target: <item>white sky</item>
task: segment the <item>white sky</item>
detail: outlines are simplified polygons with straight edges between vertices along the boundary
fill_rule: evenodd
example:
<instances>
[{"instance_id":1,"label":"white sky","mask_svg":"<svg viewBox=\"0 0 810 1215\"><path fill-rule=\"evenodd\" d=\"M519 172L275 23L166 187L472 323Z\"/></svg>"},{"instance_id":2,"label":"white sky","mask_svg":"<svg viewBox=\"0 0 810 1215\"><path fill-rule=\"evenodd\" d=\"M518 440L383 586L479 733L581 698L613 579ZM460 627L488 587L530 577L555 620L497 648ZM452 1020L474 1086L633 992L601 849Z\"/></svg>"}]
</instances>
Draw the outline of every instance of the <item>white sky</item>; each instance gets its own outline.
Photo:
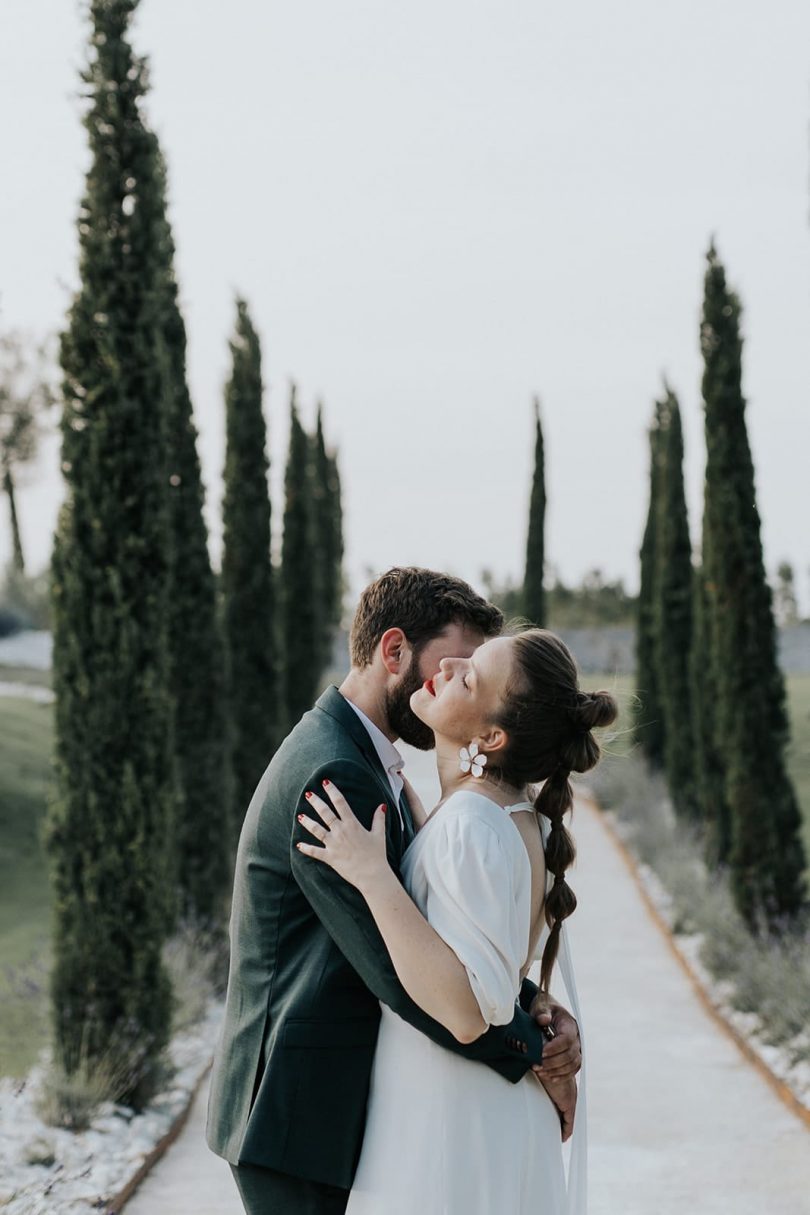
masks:
<instances>
[{"instance_id":1,"label":"white sky","mask_svg":"<svg viewBox=\"0 0 810 1215\"><path fill-rule=\"evenodd\" d=\"M693 534L698 539L703 460L698 329L705 251L712 233L744 305L745 385L767 564L793 560L807 599L810 425L810 247L808 169L810 102L810 6L803 0L679 0L678 5L629 0L552 4L526 0L413 0L393 6L370 0L142 0L134 44L151 59L153 89L147 110L169 160L171 202L214 557L217 564L224 429L222 399L235 290L246 294L263 340L276 524L279 520L289 378L296 378L307 422L322 395L330 434L340 447L350 575L357 586L369 571L404 561L448 568L476 581L485 565L502 575L521 576L532 453L531 396L542 397L547 451L547 552L568 581L595 566L635 587L647 489L646 429L663 370L679 393L684 415ZM0 325L42 333L60 328L77 274L75 218L87 157L77 85L86 29L77 0L3 0L0 21ZM53 442L20 493L19 511L30 568L45 566L62 489ZM6 503L0 509L0 562L10 554Z\"/></svg>"}]
</instances>

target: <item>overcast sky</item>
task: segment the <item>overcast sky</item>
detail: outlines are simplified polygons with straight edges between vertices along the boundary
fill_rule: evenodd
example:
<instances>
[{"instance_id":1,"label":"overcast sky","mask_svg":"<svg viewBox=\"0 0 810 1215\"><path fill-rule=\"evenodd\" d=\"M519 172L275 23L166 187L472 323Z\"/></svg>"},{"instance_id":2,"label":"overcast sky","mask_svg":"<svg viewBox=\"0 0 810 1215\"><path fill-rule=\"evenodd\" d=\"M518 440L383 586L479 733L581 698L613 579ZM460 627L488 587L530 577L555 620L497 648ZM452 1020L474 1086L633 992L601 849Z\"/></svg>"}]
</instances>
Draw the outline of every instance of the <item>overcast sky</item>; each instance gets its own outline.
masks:
<instances>
[{"instance_id":1,"label":"overcast sky","mask_svg":"<svg viewBox=\"0 0 810 1215\"><path fill-rule=\"evenodd\" d=\"M165 148L213 556L218 564L224 433L222 398L236 290L245 293L262 338L276 518L279 523L289 380L297 380L306 422L322 397L329 434L339 447L344 488L349 571L356 587L368 571L403 562L448 568L476 581L484 566L513 579L521 575L532 456L531 395L541 396L547 449L547 555L568 581L597 566L635 588L647 489L646 429L664 371L681 397L693 537L699 539L703 460L698 331L705 254L712 232L744 307L744 378L767 565L793 560L806 603L810 560L810 253L808 147L810 112L810 5L803 0L584 1L552 5L541 0L414 0L391 6L375 0L142 0L133 42L152 62L148 115ZM78 0L3 0L0 15L0 326L42 333L59 329L77 278L75 215L88 158L77 87L87 29ZM29 566L40 569L48 560L61 485L53 442L20 493L19 510ZM6 502L0 508L0 562L11 553Z\"/></svg>"}]
</instances>

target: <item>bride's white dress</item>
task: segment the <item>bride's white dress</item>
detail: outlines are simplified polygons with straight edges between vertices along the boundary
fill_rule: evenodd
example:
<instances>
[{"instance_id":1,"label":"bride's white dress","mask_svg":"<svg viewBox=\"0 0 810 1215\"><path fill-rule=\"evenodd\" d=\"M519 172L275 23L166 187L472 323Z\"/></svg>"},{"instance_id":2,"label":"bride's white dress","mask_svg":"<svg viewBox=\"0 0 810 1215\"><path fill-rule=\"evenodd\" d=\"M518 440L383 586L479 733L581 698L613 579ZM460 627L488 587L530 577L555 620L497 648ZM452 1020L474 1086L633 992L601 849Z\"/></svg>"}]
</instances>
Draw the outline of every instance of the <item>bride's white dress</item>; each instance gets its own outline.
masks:
<instances>
[{"instance_id":1,"label":"bride's white dress","mask_svg":"<svg viewBox=\"0 0 810 1215\"><path fill-rule=\"evenodd\" d=\"M435 1044L384 1005L372 1076L365 1137L346 1215L572 1215L585 1215L585 1119L583 1066L573 1140L562 1147L559 1117L548 1095L531 1073L514 1085L483 1064L471 1062ZM404 884L426 918L462 961L487 1024L509 1024L529 948L531 912L531 868L525 846L511 814L532 809L527 802L504 809L471 789L454 793L428 820L405 853L402 868ZM566 933L562 928L559 968L584 1040ZM567 1179L563 1160L571 1148ZM539 950L548 934L544 927ZM544 837L549 825L541 819Z\"/></svg>"}]
</instances>

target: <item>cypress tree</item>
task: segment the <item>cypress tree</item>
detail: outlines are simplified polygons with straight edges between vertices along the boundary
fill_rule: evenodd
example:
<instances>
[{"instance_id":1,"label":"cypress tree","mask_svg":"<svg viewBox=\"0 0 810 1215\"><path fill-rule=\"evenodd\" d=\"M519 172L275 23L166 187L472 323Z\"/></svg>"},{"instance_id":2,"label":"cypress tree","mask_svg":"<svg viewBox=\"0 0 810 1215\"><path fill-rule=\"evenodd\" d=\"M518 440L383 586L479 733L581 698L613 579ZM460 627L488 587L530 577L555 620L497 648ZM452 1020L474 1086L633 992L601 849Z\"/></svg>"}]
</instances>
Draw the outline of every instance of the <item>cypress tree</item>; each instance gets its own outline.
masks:
<instances>
[{"instance_id":1,"label":"cypress tree","mask_svg":"<svg viewBox=\"0 0 810 1215\"><path fill-rule=\"evenodd\" d=\"M536 396L533 403L535 420L534 468L530 502L523 593L523 611L528 620L540 627L544 626L546 609L544 585L545 555L545 516L546 504L543 431L541 424L539 400Z\"/></svg>"},{"instance_id":2,"label":"cypress tree","mask_svg":"<svg viewBox=\"0 0 810 1215\"><path fill-rule=\"evenodd\" d=\"M345 586L343 567L344 550L342 491L337 449L333 449L328 455L328 482L331 506L332 538L331 552L333 564L333 575L332 584L333 588L331 605L333 630L337 630L341 624L343 616L343 602Z\"/></svg>"},{"instance_id":3,"label":"cypress tree","mask_svg":"<svg viewBox=\"0 0 810 1215\"><path fill-rule=\"evenodd\" d=\"M656 631L656 575L658 560L658 533L660 489L661 443L661 406L657 403L653 423L649 432L650 456L650 498L647 519L640 552L640 586L636 612L636 692L634 738L652 767L662 768L664 760L664 722L658 673Z\"/></svg>"},{"instance_id":4,"label":"cypress tree","mask_svg":"<svg viewBox=\"0 0 810 1215\"><path fill-rule=\"evenodd\" d=\"M340 622L342 591L342 545L340 487L336 456L327 450L323 426L323 408L319 405L315 432L311 437L311 456L312 512L316 555L313 572L313 584L316 589L315 605L321 642L321 670L329 664L335 631Z\"/></svg>"},{"instance_id":5,"label":"cypress tree","mask_svg":"<svg viewBox=\"0 0 810 1215\"><path fill-rule=\"evenodd\" d=\"M63 379L62 466L68 489L55 536L52 584L54 689L56 693L56 785L48 813L47 841L52 859L55 917L52 985L55 1055L67 1073L111 1059L122 1074L118 1097L138 1105L153 1089L170 1022L170 986L160 955L172 917L172 810L174 795L172 720L167 639L169 540L166 461L165 372L160 281L163 214L156 140L143 123L140 104L146 89L145 62L134 55L126 34L137 0L92 0L92 58L84 76L91 96L86 122L92 156L79 216L80 282L61 341Z\"/></svg>"},{"instance_id":6,"label":"cypress tree","mask_svg":"<svg viewBox=\"0 0 810 1215\"><path fill-rule=\"evenodd\" d=\"M689 660L692 643L692 615L693 575L690 537L683 474L683 439L679 404L676 396L665 382L664 398L656 406L660 420L660 482L658 493L654 587L654 620L656 677L664 726L664 770L675 810L687 817L697 818L699 810L694 774L694 745Z\"/></svg>"},{"instance_id":7,"label":"cypress tree","mask_svg":"<svg viewBox=\"0 0 810 1215\"><path fill-rule=\"evenodd\" d=\"M740 300L727 286L724 268L712 243L708 253L701 330L701 347L704 359L703 392L707 454L704 514L704 568L717 680L718 736L724 761L726 794L731 816L731 847L729 856L733 891L740 911L753 927L763 919L771 925L799 910L803 900L804 857L797 800L784 763L788 733L783 676L778 666L771 591L765 576L751 454L746 428L741 376Z\"/></svg>"},{"instance_id":8,"label":"cypress tree","mask_svg":"<svg viewBox=\"0 0 810 1215\"><path fill-rule=\"evenodd\" d=\"M775 614L778 627L793 627L799 623L799 615L795 584L795 577L793 567L789 562L784 561L779 564L777 571L777 580L775 590Z\"/></svg>"},{"instance_id":9,"label":"cypress tree","mask_svg":"<svg viewBox=\"0 0 810 1215\"><path fill-rule=\"evenodd\" d=\"M726 799L724 770L717 734L717 680L715 670L715 650L710 637L711 620L709 614L703 566L694 570L693 583L693 624L690 657L690 685L692 698L695 777L700 816L705 826L706 860L711 867L727 863L731 839L730 816Z\"/></svg>"},{"instance_id":10,"label":"cypress tree","mask_svg":"<svg viewBox=\"0 0 810 1215\"><path fill-rule=\"evenodd\" d=\"M234 821L237 835L252 794L278 743L280 723L275 581L271 558L271 506L268 487L267 431L262 407L263 395L260 343L244 299L237 299L236 331L230 343L232 373L226 388L226 455L224 477L222 583L230 703Z\"/></svg>"},{"instance_id":11,"label":"cypress tree","mask_svg":"<svg viewBox=\"0 0 810 1215\"><path fill-rule=\"evenodd\" d=\"M174 737L179 792L175 812L180 912L201 927L213 928L222 920L230 876L230 834L227 810L231 795L228 766L224 649L217 609L217 587L210 561L204 517L204 495L193 415L186 374L186 332L178 301L178 289L174 271L174 240L167 218L164 229L163 266L164 305L163 330L167 356L168 482L170 520L169 629L170 681L174 703ZM165 208L165 172L162 167Z\"/></svg>"},{"instance_id":12,"label":"cypress tree","mask_svg":"<svg viewBox=\"0 0 810 1215\"><path fill-rule=\"evenodd\" d=\"M323 656L317 599L318 582L313 580L317 558L310 458L311 442L301 424L296 401L296 389L294 383L291 387L289 448L285 474L285 500L281 571L281 609L285 681L287 730L291 729L311 706L316 694Z\"/></svg>"}]
</instances>

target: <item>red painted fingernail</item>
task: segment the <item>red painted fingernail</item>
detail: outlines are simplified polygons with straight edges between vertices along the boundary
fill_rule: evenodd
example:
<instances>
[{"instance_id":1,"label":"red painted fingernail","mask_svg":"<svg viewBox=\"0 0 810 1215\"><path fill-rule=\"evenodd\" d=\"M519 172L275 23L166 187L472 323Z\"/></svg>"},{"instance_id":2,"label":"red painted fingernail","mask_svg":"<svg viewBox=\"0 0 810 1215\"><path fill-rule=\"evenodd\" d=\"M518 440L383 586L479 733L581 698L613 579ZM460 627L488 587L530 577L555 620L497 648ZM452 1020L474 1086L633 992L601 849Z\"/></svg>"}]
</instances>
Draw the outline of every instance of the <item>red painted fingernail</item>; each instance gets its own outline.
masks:
<instances>
[{"instance_id":1,"label":"red painted fingernail","mask_svg":"<svg viewBox=\"0 0 810 1215\"><path fill-rule=\"evenodd\" d=\"M383 804L382 805L381 807L383 814L387 814L387 805Z\"/></svg>"},{"instance_id":2,"label":"red painted fingernail","mask_svg":"<svg viewBox=\"0 0 810 1215\"><path fill-rule=\"evenodd\" d=\"M302 822L303 820L304 815L299 813L297 816L299 822Z\"/></svg>"},{"instance_id":3,"label":"red painted fingernail","mask_svg":"<svg viewBox=\"0 0 810 1215\"><path fill-rule=\"evenodd\" d=\"M309 800L313 797L313 795L310 791L306 791L305 793L305 797Z\"/></svg>"},{"instance_id":4,"label":"red painted fingernail","mask_svg":"<svg viewBox=\"0 0 810 1215\"><path fill-rule=\"evenodd\" d=\"M325 787L329 786L331 782L327 779L322 780L322 785Z\"/></svg>"}]
</instances>

